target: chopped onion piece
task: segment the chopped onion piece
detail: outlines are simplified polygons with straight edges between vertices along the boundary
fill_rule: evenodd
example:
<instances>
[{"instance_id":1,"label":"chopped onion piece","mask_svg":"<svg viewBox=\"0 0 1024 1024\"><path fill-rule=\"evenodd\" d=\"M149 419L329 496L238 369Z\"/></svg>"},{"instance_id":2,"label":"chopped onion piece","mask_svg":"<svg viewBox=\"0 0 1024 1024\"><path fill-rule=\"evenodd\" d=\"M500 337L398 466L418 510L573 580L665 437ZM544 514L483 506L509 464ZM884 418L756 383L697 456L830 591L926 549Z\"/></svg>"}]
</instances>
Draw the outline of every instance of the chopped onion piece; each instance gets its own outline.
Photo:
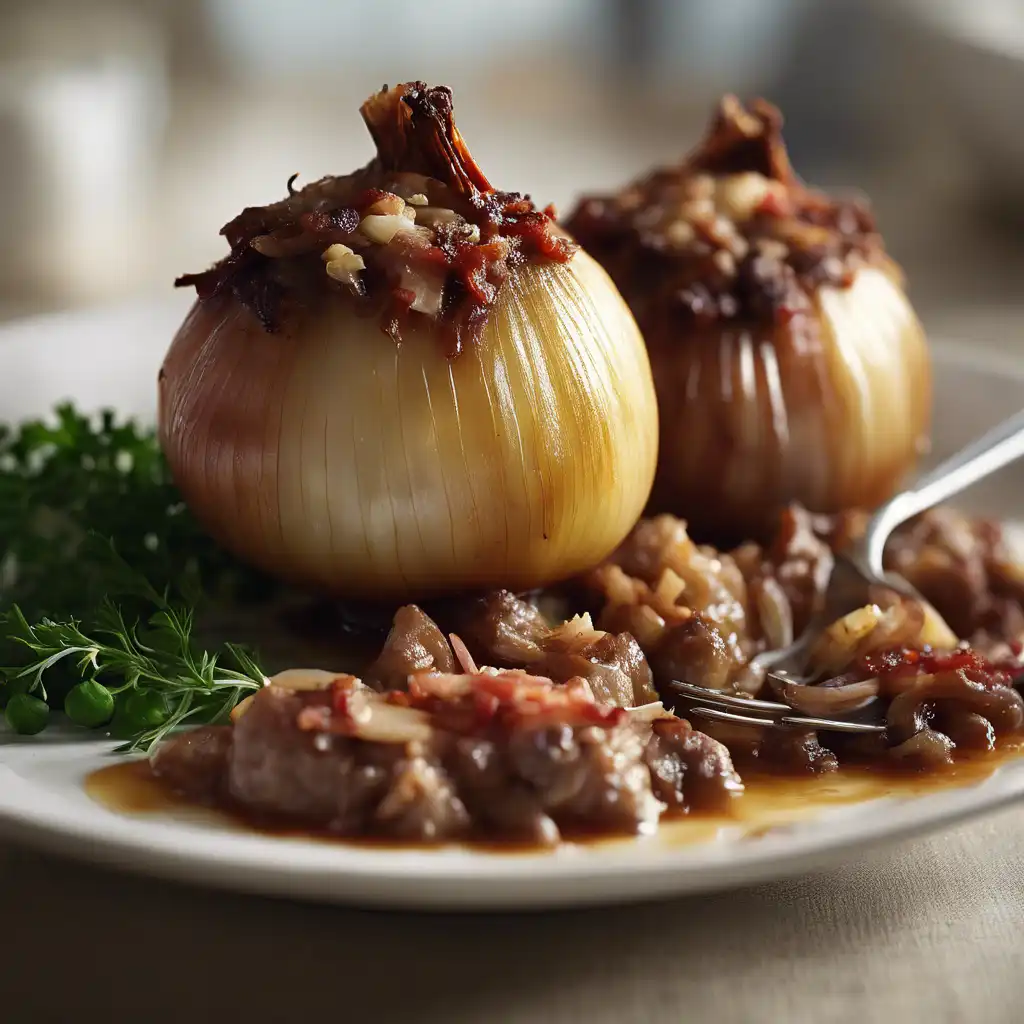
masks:
<instances>
[{"instance_id":1,"label":"chopped onion piece","mask_svg":"<svg viewBox=\"0 0 1024 1024\"><path fill-rule=\"evenodd\" d=\"M411 222L400 214L390 214L388 215L368 215L360 222L359 229L371 242L382 245L389 244L396 234L409 228Z\"/></svg>"},{"instance_id":2,"label":"chopped onion piece","mask_svg":"<svg viewBox=\"0 0 1024 1024\"><path fill-rule=\"evenodd\" d=\"M369 215L398 215L402 214L405 208L405 201L400 197L393 194L389 194L378 200L368 207L365 212Z\"/></svg>"},{"instance_id":3,"label":"chopped onion piece","mask_svg":"<svg viewBox=\"0 0 1024 1024\"><path fill-rule=\"evenodd\" d=\"M801 713L817 717L828 717L851 712L867 706L877 698L880 686L878 678L871 679L835 686L820 685L816 686L793 683L781 683L774 686L777 693L788 704Z\"/></svg>"},{"instance_id":4,"label":"chopped onion piece","mask_svg":"<svg viewBox=\"0 0 1024 1024\"><path fill-rule=\"evenodd\" d=\"M719 211L738 223L750 219L772 191L784 194L785 190L781 183L771 181L763 175L755 172L743 172L725 177L716 182L715 203Z\"/></svg>"},{"instance_id":5,"label":"chopped onion piece","mask_svg":"<svg viewBox=\"0 0 1024 1024\"><path fill-rule=\"evenodd\" d=\"M365 713L361 714L355 724L355 736L366 741L388 743L405 743L428 740L433 732L428 715L417 709L391 704L381 700L372 700L367 703Z\"/></svg>"},{"instance_id":6,"label":"chopped onion piece","mask_svg":"<svg viewBox=\"0 0 1024 1024\"><path fill-rule=\"evenodd\" d=\"M418 223L433 226L444 223L452 223L462 219L458 213L451 209L441 207L425 206L417 208L417 219Z\"/></svg>"},{"instance_id":7,"label":"chopped onion piece","mask_svg":"<svg viewBox=\"0 0 1024 1024\"><path fill-rule=\"evenodd\" d=\"M472 674L477 674L479 670L471 654L462 639L456 634L452 633L449 637L450 644L457 660L464 672Z\"/></svg>"},{"instance_id":8,"label":"chopped onion piece","mask_svg":"<svg viewBox=\"0 0 1024 1024\"><path fill-rule=\"evenodd\" d=\"M267 680L266 685L272 686L293 691L313 691L327 688L336 680L340 678L349 678L347 673L332 672L320 669L300 668L294 668L281 671Z\"/></svg>"},{"instance_id":9,"label":"chopped onion piece","mask_svg":"<svg viewBox=\"0 0 1024 1024\"><path fill-rule=\"evenodd\" d=\"M431 316L439 315L443 299L443 276L420 269L413 271L405 268L401 274L401 287L415 295L409 309Z\"/></svg>"},{"instance_id":10,"label":"chopped onion piece","mask_svg":"<svg viewBox=\"0 0 1024 1024\"><path fill-rule=\"evenodd\" d=\"M661 702L653 702L627 709L630 720L644 722L648 722L656 720L660 718L670 718L674 717L670 712L666 711Z\"/></svg>"},{"instance_id":11,"label":"chopped onion piece","mask_svg":"<svg viewBox=\"0 0 1024 1024\"><path fill-rule=\"evenodd\" d=\"M337 261L347 256L355 255L354 250L349 246L339 243L334 243L327 248L322 254L321 258L327 263Z\"/></svg>"}]
</instances>

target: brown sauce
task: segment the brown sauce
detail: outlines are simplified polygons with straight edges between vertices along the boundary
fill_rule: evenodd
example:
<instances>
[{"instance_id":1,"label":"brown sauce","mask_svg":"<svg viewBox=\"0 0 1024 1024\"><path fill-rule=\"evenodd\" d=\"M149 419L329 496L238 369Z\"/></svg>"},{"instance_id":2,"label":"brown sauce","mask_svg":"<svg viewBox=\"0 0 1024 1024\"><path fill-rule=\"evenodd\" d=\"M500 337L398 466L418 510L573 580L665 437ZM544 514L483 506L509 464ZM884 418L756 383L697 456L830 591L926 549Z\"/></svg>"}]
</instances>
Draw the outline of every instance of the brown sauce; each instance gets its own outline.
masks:
<instances>
[{"instance_id":1,"label":"brown sauce","mask_svg":"<svg viewBox=\"0 0 1024 1024\"><path fill-rule=\"evenodd\" d=\"M655 841L671 846L711 841L723 833L752 839L811 817L830 807L888 797L909 799L937 791L979 784L1005 762L1024 755L1024 735L1002 741L997 751L964 755L954 765L927 772L900 772L855 766L817 777L795 777L748 770L742 771L746 789L729 814L696 814L663 818ZM128 815L163 815L290 838L312 839L381 848L409 846L380 839L343 839L295 825L258 820L238 810L205 806L176 793L154 776L146 760L119 761L90 773L83 782L86 793L96 802L113 811ZM481 841L464 844L485 852L530 851L530 847L505 842ZM569 836L569 842L607 845L631 841L631 836Z\"/></svg>"}]
</instances>

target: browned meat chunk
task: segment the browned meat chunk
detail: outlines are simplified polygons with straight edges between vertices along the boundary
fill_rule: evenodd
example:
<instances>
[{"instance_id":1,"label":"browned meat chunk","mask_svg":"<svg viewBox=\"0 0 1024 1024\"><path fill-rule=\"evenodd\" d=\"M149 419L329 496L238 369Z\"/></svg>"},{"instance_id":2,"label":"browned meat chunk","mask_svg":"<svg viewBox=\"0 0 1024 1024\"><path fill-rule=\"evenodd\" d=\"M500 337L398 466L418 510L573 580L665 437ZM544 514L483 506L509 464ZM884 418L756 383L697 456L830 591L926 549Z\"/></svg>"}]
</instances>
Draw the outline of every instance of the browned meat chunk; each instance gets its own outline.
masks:
<instances>
[{"instance_id":1,"label":"browned meat chunk","mask_svg":"<svg viewBox=\"0 0 1024 1024\"><path fill-rule=\"evenodd\" d=\"M724 811L743 790L742 783L732 764L728 749L720 742L692 729L686 721L674 718L654 721L652 735L645 749L645 760L650 771L653 789L656 796L671 808L677 808Z\"/></svg>"},{"instance_id":2,"label":"browned meat chunk","mask_svg":"<svg viewBox=\"0 0 1024 1024\"><path fill-rule=\"evenodd\" d=\"M799 506L790 506L781 513L778 532L767 552L767 565L765 574L776 578L789 602L796 636L805 628L817 607L832 570L834 558L831 548L817 533L824 523Z\"/></svg>"},{"instance_id":3,"label":"browned meat chunk","mask_svg":"<svg viewBox=\"0 0 1024 1024\"><path fill-rule=\"evenodd\" d=\"M462 791L475 814L507 834L533 842L552 842L566 826L593 831L636 832L656 823L663 808L651 791L651 778L642 760L646 736L626 726L605 730L589 727L574 727L564 724L525 726L513 732L503 744L488 740L462 740L452 769L463 783Z\"/></svg>"},{"instance_id":4,"label":"browned meat chunk","mask_svg":"<svg viewBox=\"0 0 1024 1024\"><path fill-rule=\"evenodd\" d=\"M596 699L600 702L623 708L634 707L658 701L658 695L653 686L651 671L646 659L635 639L629 633L613 634L588 628L589 619L577 628L578 620L572 620L553 632L545 645L545 656L536 669L558 682L575 677L586 679Z\"/></svg>"},{"instance_id":5,"label":"browned meat chunk","mask_svg":"<svg viewBox=\"0 0 1024 1024\"><path fill-rule=\"evenodd\" d=\"M595 629L588 616L578 616L555 628L549 627L535 607L507 591L500 591L475 604L464 617L462 628L466 641L488 664L523 667L561 683L578 676L587 680L596 700L620 707L634 707L658 700L647 661L638 643L629 633L614 634Z\"/></svg>"},{"instance_id":6,"label":"browned meat chunk","mask_svg":"<svg viewBox=\"0 0 1024 1024\"><path fill-rule=\"evenodd\" d=\"M725 749L681 722L678 735L671 730L676 719L656 705L635 713L594 701L588 682L576 677L563 685L519 671L487 670L468 674L417 673L410 677L408 692L377 693L350 676L339 677L326 689L295 691L273 684L256 693L229 730L176 735L164 743L153 757L154 767L172 783L192 776L181 769L201 746L216 744L221 753L202 776L208 792L223 792L234 805L255 814L312 824L342 835L366 834L420 841L453 839L471 834L551 844L559 840L562 828L636 833L654 826L666 806L724 808L739 785Z\"/></svg>"},{"instance_id":7,"label":"browned meat chunk","mask_svg":"<svg viewBox=\"0 0 1024 1024\"><path fill-rule=\"evenodd\" d=\"M406 688L409 676L417 672L429 671L450 672L455 670L455 660L445 637L435 622L416 605L407 605L398 609L380 655L366 670L365 681L378 690L400 690Z\"/></svg>"},{"instance_id":8,"label":"browned meat chunk","mask_svg":"<svg viewBox=\"0 0 1024 1024\"><path fill-rule=\"evenodd\" d=\"M994 681L981 681L972 677L970 670L961 669L920 676L911 687L894 697L887 712L887 725L891 740L899 743L930 727L953 738L957 735L972 746L987 746L988 726L995 735L1018 731L1024 723L1024 700L1014 687Z\"/></svg>"},{"instance_id":9,"label":"browned meat chunk","mask_svg":"<svg viewBox=\"0 0 1024 1024\"><path fill-rule=\"evenodd\" d=\"M353 835L366 832L412 839L435 840L462 834L469 818L428 746L417 740L405 742L369 742L354 735L332 731L338 690L299 693L268 687L258 693L248 710L236 723L228 774L229 795L242 806L255 812L313 822L341 834ZM350 691L360 686L346 683Z\"/></svg>"},{"instance_id":10,"label":"browned meat chunk","mask_svg":"<svg viewBox=\"0 0 1024 1024\"><path fill-rule=\"evenodd\" d=\"M758 759L766 765L789 772L818 774L837 770L839 764L838 759L833 751L821 745L816 732L791 729L765 729L757 751Z\"/></svg>"},{"instance_id":11,"label":"browned meat chunk","mask_svg":"<svg viewBox=\"0 0 1024 1024\"><path fill-rule=\"evenodd\" d=\"M166 780L173 789L195 799L208 800L222 795L223 781L232 743L233 729L229 726L207 726L191 730L175 737L173 741L159 745L151 757L151 766L154 773Z\"/></svg>"},{"instance_id":12,"label":"browned meat chunk","mask_svg":"<svg viewBox=\"0 0 1024 1024\"><path fill-rule=\"evenodd\" d=\"M727 689L736 672L745 662L733 636L723 636L722 631L702 614L698 613L666 633L652 655L655 668L660 678L668 680L679 680L718 690Z\"/></svg>"},{"instance_id":13,"label":"browned meat chunk","mask_svg":"<svg viewBox=\"0 0 1024 1024\"><path fill-rule=\"evenodd\" d=\"M462 636L472 650L479 651L489 663L499 667L525 668L543 659L542 645L550 633L550 628L537 608L506 590L499 590L474 603L462 617L459 628Z\"/></svg>"}]
</instances>

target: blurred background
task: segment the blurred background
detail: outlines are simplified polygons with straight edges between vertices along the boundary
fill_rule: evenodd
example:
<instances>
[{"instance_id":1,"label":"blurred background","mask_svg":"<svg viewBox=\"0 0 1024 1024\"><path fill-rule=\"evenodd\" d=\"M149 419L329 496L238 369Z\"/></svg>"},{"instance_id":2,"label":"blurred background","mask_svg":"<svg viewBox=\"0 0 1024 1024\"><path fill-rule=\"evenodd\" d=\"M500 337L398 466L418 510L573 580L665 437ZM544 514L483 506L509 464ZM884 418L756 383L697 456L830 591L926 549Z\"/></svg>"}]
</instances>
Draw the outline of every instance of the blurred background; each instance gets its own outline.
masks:
<instances>
[{"instance_id":1,"label":"blurred background","mask_svg":"<svg viewBox=\"0 0 1024 1024\"><path fill-rule=\"evenodd\" d=\"M913 295L926 315L964 315L977 305L1013 308L1024 269L1024 146L1017 101L1024 92L1024 0L509 0L500 4L458 0L0 0L0 318L167 293L175 274L202 269L225 251L217 229L245 205L280 199L288 176L347 172L371 157L371 146L356 110L363 97L386 83L418 78L454 87L459 125L492 181L566 209L580 191L616 187L656 162L676 160L695 142L720 92L767 96L784 108L793 161L806 179L822 186L859 189L872 196L891 249L908 270Z\"/></svg>"}]
</instances>

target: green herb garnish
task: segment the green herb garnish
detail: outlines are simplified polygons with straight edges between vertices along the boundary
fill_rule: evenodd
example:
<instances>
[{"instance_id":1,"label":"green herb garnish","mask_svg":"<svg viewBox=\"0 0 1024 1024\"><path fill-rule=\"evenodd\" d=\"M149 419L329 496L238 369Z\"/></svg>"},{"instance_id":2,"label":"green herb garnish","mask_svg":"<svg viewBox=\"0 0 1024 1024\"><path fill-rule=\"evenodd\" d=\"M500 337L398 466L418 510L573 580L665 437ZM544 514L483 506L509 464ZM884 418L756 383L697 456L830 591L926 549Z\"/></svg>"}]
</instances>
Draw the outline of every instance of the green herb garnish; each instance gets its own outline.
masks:
<instances>
[{"instance_id":1,"label":"green herb garnish","mask_svg":"<svg viewBox=\"0 0 1024 1024\"><path fill-rule=\"evenodd\" d=\"M182 723L223 721L240 698L263 685L263 674L253 657L239 646L228 644L216 655L198 650L192 633L196 611L212 599L219 603L267 599L275 590L272 581L237 562L204 533L185 507L174 485L154 434L108 412L93 420L65 404L56 409L56 423L30 422L15 430L0 428L0 698L9 727L28 735L46 727L50 707L63 707L73 722L89 727L109 726L132 749L145 749Z\"/></svg>"}]
</instances>

